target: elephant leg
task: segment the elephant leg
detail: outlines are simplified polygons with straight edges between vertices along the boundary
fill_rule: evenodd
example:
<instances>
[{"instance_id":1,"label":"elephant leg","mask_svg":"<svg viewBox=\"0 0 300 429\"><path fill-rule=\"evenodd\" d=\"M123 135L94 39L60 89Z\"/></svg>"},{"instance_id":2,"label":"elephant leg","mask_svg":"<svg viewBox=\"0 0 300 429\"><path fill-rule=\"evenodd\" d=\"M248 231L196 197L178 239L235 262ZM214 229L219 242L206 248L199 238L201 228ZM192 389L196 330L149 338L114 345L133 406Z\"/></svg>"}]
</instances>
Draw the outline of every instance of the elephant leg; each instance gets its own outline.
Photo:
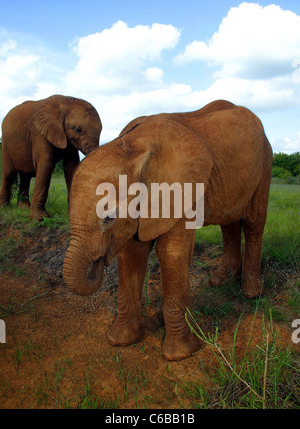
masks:
<instances>
[{"instance_id":1,"label":"elephant leg","mask_svg":"<svg viewBox=\"0 0 300 429\"><path fill-rule=\"evenodd\" d=\"M261 266L261 253L262 247L263 231L256 227L246 223L243 223L243 228L245 239L245 251L243 263L242 284L242 290L246 296L246 297L251 298L258 296L264 292L264 286L262 277Z\"/></svg>"},{"instance_id":2,"label":"elephant leg","mask_svg":"<svg viewBox=\"0 0 300 429\"><path fill-rule=\"evenodd\" d=\"M67 187L68 195L68 206L70 202L70 194L73 177L78 166L80 161L78 152L76 149L76 153L69 157L64 159L63 162L63 166L65 179Z\"/></svg>"},{"instance_id":3,"label":"elephant leg","mask_svg":"<svg viewBox=\"0 0 300 429\"><path fill-rule=\"evenodd\" d=\"M132 237L122 249L118 256L119 283L118 296L118 314L117 318L109 330L107 335L109 342L113 345L126 346L137 342L143 337L143 330L141 318L142 316L142 293L148 259L152 246L152 242L137 242Z\"/></svg>"},{"instance_id":4,"label":"elephant leg","mask_svg":"<svg viewBox=\"0 0 300 429\"><path fill-rule=\"evenodd\" d=\"M32 176L32 174L28 173L24 173L20 172L20 182L18 198L18 207L24 208L28 208L30 207L29 194L30 183Z\"/></svg>"},{"instance_id":5,"label":"elephant leg","mask_svg":"<svg viewBox=\"0 0 300 429\"><path fill-rule=\"evenodd\" d=\"M36 179L32 199L30 215L30 219L41 220L44 218L49 216L45 209L46 202L47 200L51 177L52 173L54 169L54 164L44 163L39 163L36 174Z\"/></svg>"},{"instance_id":6,"label":"elephant leg","mask_svg":"<svg viewBox=\"0 0 300 429\"><path fill-rule=\"evenodd\" d=\"M245 252L243 261L242 284L242 289L244 293L248 298L252 298L258 296L263 293L264 289L261 266L261 255L262 249L263 233L267 215L268 198L270 181L271 174L265 178L263 178L254 195L251 204L251 209L247 218L242 221L242 225L245 238ZM271 170L272 165L270 160L269 169ZM267 171L268 166L264 169Z\"/></svg>"},{"instance_id":7,"label":"elephant leg","mask_svg":"<svg viewBox=\"0 0 300 429\"><path fill-rule=\"evenodd\" d=\"M17 177L17 171L9 165L8 167L4 161L3 163L3 172L2 183L0 193L0 206L6 205L9 204L11 196L11 189L13 184ZM3 155L3 157L3 162L5 159Z\"/></svg>"},{"instance_id":8,"label":"elephant leg","mask_svg":"<svg viewBox=\"0 0 300 429\"><path fill-rule=\"evenodd\" d=\"M157 243L157 254L160 262L162 275L163 297L163 311L166 329L166 336L164 341L162 350L164 358L171 361L183 359L191 355L198 350L200 346L198 338L191 331L186 321L185 315L190 306L190 291L189 268L193 252L195 234L195 230L186 230L183 222L179 221L171 230L158 238Z\"/></svg>"},{"instance_id":9,"label":"elephant leg","mask_svg":"<svg viewBox=\"0 0 300 429\"><path fill-rule=\"evenodd\" d=\"M229 225L221 226L222 231L223 243L223 253L221 262L217 269L213 273L210 278L210 283L214 286L219 286L234 277L240 275L241 271L241 265L242 261L241 254L241 222L237 221Z\"/></svg>"}]
</instances>

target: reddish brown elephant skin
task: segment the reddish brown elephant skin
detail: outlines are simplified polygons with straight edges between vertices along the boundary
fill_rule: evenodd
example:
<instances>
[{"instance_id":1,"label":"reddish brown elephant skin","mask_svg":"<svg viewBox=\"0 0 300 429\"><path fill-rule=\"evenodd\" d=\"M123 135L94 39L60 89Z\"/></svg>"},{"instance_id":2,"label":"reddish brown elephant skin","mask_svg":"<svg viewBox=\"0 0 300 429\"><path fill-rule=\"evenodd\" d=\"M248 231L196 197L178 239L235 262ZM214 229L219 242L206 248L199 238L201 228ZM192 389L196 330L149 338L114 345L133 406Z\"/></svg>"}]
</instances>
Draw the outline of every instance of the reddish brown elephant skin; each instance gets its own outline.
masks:
<instances>
[{"instance_id":1,"label":"reddish brown elephant skin","mask_svg":"<svg viewBox=\"0 0 300 429\"><path fill-rule=\"evenodd\" d=\"M179 360L189 356L199 349L199 343L195 335L191 333L185 319L186 310L189 306L189 266L193 252L195 230L186 229L184 213L182 218L118 218L98 219L96 212L96 206L100 198L96 193L97 185L106 182L112 183L118 192L119 175L127 175L129 185L138 182L144 183L150 192L150 183L205 183L204 225L217 224L221 226L223 238L223 256L219 266L209 279L213 285L217 286L242 273L242 289L247 297L255 297L263 292L263 282L261 272L261 253L263 232L266 218L272 163L272 151L260 120L247 109L222 100L218 100L195 112L157 115L135 119L122 132L119 138L105 145L101 146L82 162L75 174L71 193L70 212L71 240L64 263L63 272L65 282L73 292L85 295L95 292L101 285L104 265L109 265L114 257L118 254L119 274L118 316L108 332L108 341L114 345L124 346L138 342L143 337L142 314L142 291L149 253L155 239L157 253L161 268L163 299L163 310L166 332L162 350L164 358L168 360ZM243 262L241 252L241 230L245 235L245 249Z\"/></svg>"},{"instance_id":2,"label":"reddish brown elephant skin","mask_svg":"<svg viewBox=\"0 0 300 429\"><path fill-rule=\"evenodd\" d=\"M37 176L32 199L30 215L31 219L42 220L47 214L45 207L52 173L57 162L62 159L65 178L68 190L68 199L73 176L80 161L78 151L87 154L99 146L99 139L102 128L101 121L97 112L93 106L86 101L72 97L55 95L39 101L28 101L13 108L5 117L2 124L2 143L3 175L0 193L0 206L8 204L10 200L12 185L19 172L20 178L20 184L18 200L18 205L22 207L29 207L29 189L31 177Z\"/></svg>"}]
</instances>

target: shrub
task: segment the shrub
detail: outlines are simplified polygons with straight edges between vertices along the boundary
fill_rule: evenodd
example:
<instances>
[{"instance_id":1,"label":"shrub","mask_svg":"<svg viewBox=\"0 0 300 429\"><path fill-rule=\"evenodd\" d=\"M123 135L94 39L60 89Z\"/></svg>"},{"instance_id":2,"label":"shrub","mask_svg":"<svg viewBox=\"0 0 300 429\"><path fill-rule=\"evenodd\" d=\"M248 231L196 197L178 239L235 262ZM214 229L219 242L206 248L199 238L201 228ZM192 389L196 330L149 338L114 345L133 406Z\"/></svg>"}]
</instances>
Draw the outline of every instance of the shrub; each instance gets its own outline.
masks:
<instances>
[{"instance_id":1,"label":"shrub","mask_svg":"<svg viewBox=\"0 0 300 429\"><path fill-rule=\"evenodd\" d=\"M282 167L277 166L273 166L272 171L272 177L286 178L291 176L291 172Z\"/></svg>"},{"instance_id":2,"label":"shrub","mask_svg":"<svg viewBox=\"0 0 300 429\"><path fill-rule=\"evenodd\" d=\"M278 167L288 171L289 172L289 176L295 176L299 175L300 171L300 152L294 153L289 155L284 153L279 152L281 153L275 153L273 156L273 168ZM282 177L280 176L273 176L276 177Z\"/></svg>"}]
</instances>

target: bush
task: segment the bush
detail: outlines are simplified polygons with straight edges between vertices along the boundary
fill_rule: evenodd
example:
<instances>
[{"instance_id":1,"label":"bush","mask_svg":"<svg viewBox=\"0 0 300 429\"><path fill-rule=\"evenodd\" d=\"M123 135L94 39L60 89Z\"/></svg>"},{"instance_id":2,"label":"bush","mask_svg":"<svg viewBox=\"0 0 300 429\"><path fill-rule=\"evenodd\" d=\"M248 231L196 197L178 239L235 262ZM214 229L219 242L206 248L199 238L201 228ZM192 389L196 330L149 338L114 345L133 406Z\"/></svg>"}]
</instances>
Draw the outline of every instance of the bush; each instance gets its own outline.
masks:
<instances>
[{"instance_id":1,"label":"bush","mask_svg":"<svg viewBox=\"0 0 300 429\"><path fill-rule=\"evenodd\" d=\"M273 156L273 168L278 167L288 171L289 172L289 176L295 176L299 175L300 171L300 152L297 152L289 155L284 153L279 152L281 153L275 153ZM280 176L272 176L275 177L282 177Z\"/></svg>"},{"instance_id":2,"label":"bush","mask_svg":"<svg viewBox=\"0 0 300 429\"><path fill-rule=\"evenodd\" d=\"M286 178L285 183L290 184L300 184L300 176L292 177L290 176Z\"/></svg>"},{"instance_id":3,"label":"bush","mask_svg":"<svg viewBox=\"0 0 300 429\"><path fill-rule=\"evenodd\" d=\"M272 171L272 177L286 178L291 176L291 172L282 167L277 166L273 166Z\"/></svg>"}]
</instances>

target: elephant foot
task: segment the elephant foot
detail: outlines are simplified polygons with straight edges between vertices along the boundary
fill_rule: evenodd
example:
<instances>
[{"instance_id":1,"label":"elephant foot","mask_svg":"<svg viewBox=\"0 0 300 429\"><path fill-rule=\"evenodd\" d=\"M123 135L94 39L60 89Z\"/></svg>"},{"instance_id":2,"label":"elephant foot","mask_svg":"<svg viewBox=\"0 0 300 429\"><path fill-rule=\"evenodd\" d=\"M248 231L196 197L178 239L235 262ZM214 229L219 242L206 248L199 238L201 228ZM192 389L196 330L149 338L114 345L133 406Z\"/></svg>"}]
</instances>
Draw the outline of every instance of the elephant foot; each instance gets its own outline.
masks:
<instances>
[{"instance_id":1,"label":"elephant foot","mask_svg":"<svg viewBox=\"0 0 300 429\"><path fill-rule=\"evenodd\" d=\"M179 361L189 357L200 349L200 342L196 335L189 330L187 330L185 334L180 336L167 334L163 344L162 350L163 358L169 361Z\"/></svg>"},{"instance_id":2,"label":"elephant foot","mask_svg":"<svg viewBox=\"0 0 300 429\"><path fill-rule=\"evenodd\" d=\"M107 337L110 344L114 346L126 346L137 343L143 337L144 333L143 329L139 323L134 324L132 321L128 322L123 322L117 319L110 328L107 334Z\"/></svg>"},{"instance_id":3,"label":"elephant foot","mask_svg":"<svg viewBox=\"0 0 300 429\"><path fill-rule=\"evenodd\" d=\"M49 217L49 215L47 211L45 210L41 210L43 211L31 211L30 215L30 219L33 220L41 221L45 218Z\"/></svg>"},{"instance_id":4,"label":"elephant foot","mask_svg":"<svg viewBox=\"0 0 300 429\"><path fill-rule=\"evenodd\" d=\"M225 283L234 278L239 276L241 273L241 266L239 263L238 267L233 268L233 267L226 266L221 264L212 274L210 277L210 284L213 286L220 286Z\"/></svg>"},{"instance_id":5,"label":"elephant foot","mask_svg":"<svg viewBox=\"0 0 300 429\"><path fill-rule=\"evenodd\" d=\"M244 294L247 298L254 298L259 296L263 294L264 290L264 283L262 278L261 275L257 274L253 274L249 275L243 275L242 286L242 290Z\"/></svg>"}]
</instances>

